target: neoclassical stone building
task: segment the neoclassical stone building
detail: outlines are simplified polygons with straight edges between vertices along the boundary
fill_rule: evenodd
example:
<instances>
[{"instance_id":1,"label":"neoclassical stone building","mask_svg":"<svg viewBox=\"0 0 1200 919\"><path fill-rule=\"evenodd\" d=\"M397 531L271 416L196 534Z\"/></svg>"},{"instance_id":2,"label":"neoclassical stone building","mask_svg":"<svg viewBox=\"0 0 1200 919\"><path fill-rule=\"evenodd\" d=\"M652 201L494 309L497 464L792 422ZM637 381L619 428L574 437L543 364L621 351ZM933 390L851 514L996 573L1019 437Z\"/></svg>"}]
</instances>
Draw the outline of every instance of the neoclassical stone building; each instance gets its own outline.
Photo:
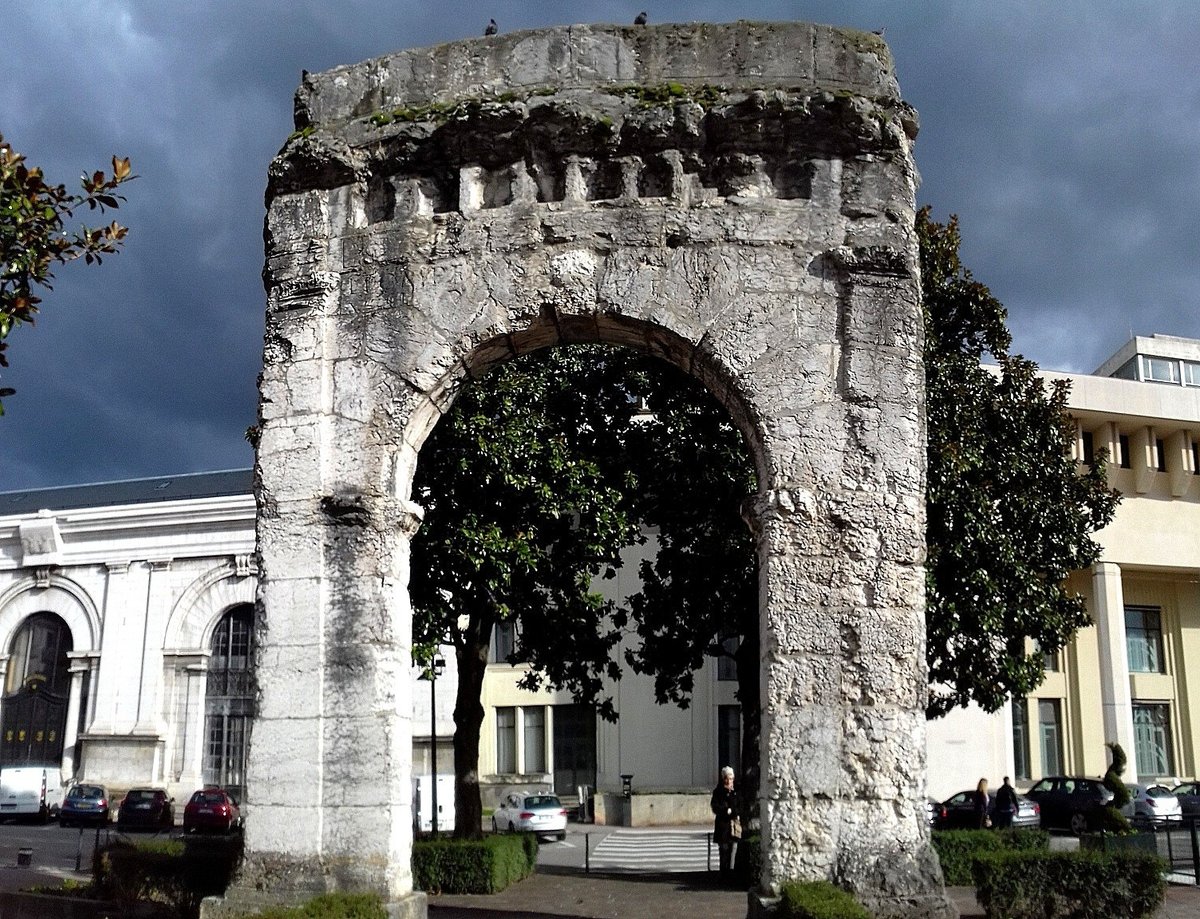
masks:
<instances>
[{"instance_id":1,"label":"neoclassical stone building","mask_svg":"<svg viewBox=\"0 0 1200 919\"><path fill-rule=\"evenodd\" d=\"M248 470L0 494L0 670L4 678L0 708L0 764L60 763L63 778L84 777L119 790L143 782L165 786L178 796L211 781L243 789L249 721L253 713L250 652L256 584L253 498Z\"/></svg>"}]
</instances>

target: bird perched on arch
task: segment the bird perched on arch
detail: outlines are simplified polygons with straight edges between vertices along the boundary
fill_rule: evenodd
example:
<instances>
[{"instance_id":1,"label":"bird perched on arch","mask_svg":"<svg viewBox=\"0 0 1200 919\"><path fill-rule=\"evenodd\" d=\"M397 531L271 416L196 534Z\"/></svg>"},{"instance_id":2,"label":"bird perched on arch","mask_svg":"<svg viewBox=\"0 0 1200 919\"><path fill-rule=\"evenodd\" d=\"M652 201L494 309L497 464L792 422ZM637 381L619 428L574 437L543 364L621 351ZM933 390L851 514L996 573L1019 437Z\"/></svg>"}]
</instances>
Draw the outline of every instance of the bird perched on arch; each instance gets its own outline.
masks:
<instances>
[{"instance_id":1,"label":"bird perched on arch","mask_svg":"<svg viewBox=\"0 0 1200 919\"><path fill-rule=\"evenodd\" d=\"M486 36L492 36L498 34L498 26L495 19L491 18L485 29L484 34Z\"/></svg>"},{"instance_id":2,"label":"bird perched on arch","mask_svg":"<svg viewBox=\"0 0 1200 919\"><path fill-rule=\"evenodd\" d=\"M635 25L646 25L648 20L648 16L646 11L642 11L635 17L634 22Z\"/></svg>"}]
</instances>

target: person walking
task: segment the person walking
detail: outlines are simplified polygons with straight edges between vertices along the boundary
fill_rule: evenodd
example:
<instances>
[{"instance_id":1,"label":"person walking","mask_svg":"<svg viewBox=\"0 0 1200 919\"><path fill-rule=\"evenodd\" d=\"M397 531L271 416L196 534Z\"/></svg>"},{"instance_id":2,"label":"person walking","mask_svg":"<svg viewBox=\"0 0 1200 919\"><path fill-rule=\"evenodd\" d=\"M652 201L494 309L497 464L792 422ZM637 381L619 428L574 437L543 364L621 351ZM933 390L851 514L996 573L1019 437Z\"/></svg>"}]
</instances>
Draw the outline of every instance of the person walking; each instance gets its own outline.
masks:
<instances>
[{"instance_id":1,"label":"person walking","mask_svg":"<svg viewBox=\"0 0 1200 919\"><path fill-rule=\"evenodd\" d=\"M981 778L973 795L972 799L977 829L991 828L991 820L989 815L990 803L988 792L988 783L986 778Z\"/></svg>"},{"instance_id":2,"label":"person walking","mask_svg":"<svg viewBox=\"0 0 1200 919\"><path fill-rule=\"evenodd\" d=\"M734 770L726 765L720 771L720 780L713 792L710 803L714 818L713 840L718 847L719 854L720 876L727 881L732 875L733 854L735 845L741 836L741 823L738 811L737 795L734 788Z\"/></svg>"},{"instance_id":3,"label":"person walking","mask_svg":"<svg viewBox=\"0 0 1200 919\"><path fill-rule=\"evenodd\" d=\"M1015 790L1010 783L1010 778L1005 775L1001 788L996 792L995 807L996 818L995 823L997 828L1005 829L1011 827L1014 817L1018 810L1018 798Z\"/></svg>"}]
</instances>

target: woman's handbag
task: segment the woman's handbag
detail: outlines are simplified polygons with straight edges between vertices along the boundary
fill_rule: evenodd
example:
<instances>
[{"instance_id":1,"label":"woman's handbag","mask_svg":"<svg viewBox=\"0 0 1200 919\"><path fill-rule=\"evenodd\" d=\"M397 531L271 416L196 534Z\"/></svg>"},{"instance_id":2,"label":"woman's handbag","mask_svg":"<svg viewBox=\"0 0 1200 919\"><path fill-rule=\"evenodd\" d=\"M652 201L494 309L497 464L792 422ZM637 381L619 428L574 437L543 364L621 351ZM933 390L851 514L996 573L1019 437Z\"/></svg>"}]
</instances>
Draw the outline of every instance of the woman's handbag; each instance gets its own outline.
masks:
<instances>
[{"instance_id":1,"label":"woman's handbag","mask_svg":"<svg viewBox=\"0 0 1200 919\"><path fill-rule=\"evenodd\" d=\"M742 826L740 818L736 816L731 819L730 828L730 832L731 838L736 839L742 838Z\"/></svg>"}]
</instances>

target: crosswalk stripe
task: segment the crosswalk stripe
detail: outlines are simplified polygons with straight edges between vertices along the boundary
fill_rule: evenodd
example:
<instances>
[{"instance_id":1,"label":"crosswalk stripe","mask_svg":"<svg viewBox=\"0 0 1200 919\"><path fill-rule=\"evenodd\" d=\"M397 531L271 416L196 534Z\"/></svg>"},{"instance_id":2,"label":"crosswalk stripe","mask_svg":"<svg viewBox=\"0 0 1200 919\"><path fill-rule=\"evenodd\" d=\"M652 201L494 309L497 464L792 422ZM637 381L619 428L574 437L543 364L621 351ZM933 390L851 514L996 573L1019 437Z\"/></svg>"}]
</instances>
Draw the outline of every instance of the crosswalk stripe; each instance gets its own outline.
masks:
<instances>
[{"instance_id":1,"label":"crosswalk stripe","mask_svg":"<svg viewBox=\"0 0 1200 919\"><path fill-rule=\"evenodd\" d=\"M634 872L692 872L709 870L708 834L692 832L670 832L654 833L615 831L600 842L591 855L591 863L593 867ZM715 853L712 857L715 864Z\"/></svg>"}]
</instances>

